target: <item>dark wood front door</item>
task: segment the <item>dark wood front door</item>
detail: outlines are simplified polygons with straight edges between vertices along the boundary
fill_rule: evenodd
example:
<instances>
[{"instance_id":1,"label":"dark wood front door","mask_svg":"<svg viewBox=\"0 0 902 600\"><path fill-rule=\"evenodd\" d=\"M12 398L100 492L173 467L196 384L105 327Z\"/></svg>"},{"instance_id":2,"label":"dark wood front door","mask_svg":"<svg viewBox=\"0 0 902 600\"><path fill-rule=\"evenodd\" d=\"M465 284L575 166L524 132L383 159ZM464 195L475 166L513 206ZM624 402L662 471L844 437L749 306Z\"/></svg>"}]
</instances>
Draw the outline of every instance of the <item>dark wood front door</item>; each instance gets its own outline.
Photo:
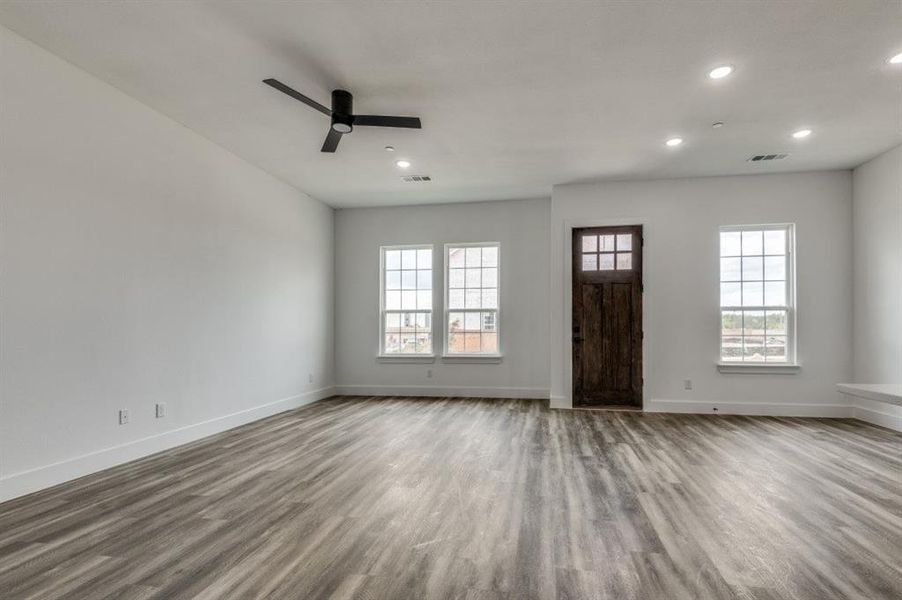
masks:
<instances>
[{"instance_id":1,"label":"dark wood front door","mask_svg":"<svg viewBox=\"0 0 902 600\"><path fill-rule=\"evenodd\" d=\"M642 230L641 225L574 229L572 250L573 264L572 314L573 406L642 406Z\"/></svg>"}]
</instances>

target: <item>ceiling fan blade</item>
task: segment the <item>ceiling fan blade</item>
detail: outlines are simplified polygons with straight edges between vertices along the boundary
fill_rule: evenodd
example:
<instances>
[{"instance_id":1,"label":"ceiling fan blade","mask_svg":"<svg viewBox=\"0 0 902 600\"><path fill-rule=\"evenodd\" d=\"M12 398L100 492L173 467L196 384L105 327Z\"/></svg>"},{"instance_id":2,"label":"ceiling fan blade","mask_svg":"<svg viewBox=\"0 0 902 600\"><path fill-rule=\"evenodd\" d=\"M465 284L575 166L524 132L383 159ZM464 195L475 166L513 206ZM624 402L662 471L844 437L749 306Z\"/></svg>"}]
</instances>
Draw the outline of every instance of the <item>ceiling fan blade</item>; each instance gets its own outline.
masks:
<instances>
[{"instance_id":1,"label":"ceiling fan blade","mask_svg":"<svg viewBox=\"0 0 902 600\"><path fill-rule=\"evenodd\" d=\"M284 93L329 116L331 116L332 112L331 110L312 99L306 96L273 78L269 78L262 81L266 84Z\"/></svg>"},{"instance_id":2,"label":"ceiling fan blade","mask_svg":"<svg viewBox=\"0 0 902 600\"><path fill-rule=\"evenodd\" d=\"M392 116L366 115L355 115L352 123L356 126L373 126L403 128L412 128L421 129L421 124L420 119L416 117Z\"/></svg>"},{"instance_id":3,"label":"ceiling fan blade","mask_svg":"<svg viewBox=\"0 0 902 600\"><path fill-rule=\"evenodd\" d=\"M334 153L343 134L335 131L334 129L330 128L323 145L321 151L323 152Z\"/></svg>"}]
</instances>

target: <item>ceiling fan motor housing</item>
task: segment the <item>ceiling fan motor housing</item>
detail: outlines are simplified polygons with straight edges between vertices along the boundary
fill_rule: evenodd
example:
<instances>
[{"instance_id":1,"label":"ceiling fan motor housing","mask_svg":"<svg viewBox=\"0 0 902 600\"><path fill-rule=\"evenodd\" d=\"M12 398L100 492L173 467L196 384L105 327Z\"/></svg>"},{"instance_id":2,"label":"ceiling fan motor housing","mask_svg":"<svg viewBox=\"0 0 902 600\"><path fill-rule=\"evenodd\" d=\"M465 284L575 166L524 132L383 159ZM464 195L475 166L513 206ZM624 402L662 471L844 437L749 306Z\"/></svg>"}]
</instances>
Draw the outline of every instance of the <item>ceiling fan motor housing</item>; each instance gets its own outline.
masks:
<instances>
[{"instance_id":1,"label":"ceiling fan motor housing","mask_svg":"<svg viewBox=\"0 0 902 600\"><path fill-rule=\"evenodd\" d=\"M343 90L332 90L332 105L331 126L334 131L341 133L350 133L353 128L353 97L350 92Z\"/></svg>"}]
</instances>

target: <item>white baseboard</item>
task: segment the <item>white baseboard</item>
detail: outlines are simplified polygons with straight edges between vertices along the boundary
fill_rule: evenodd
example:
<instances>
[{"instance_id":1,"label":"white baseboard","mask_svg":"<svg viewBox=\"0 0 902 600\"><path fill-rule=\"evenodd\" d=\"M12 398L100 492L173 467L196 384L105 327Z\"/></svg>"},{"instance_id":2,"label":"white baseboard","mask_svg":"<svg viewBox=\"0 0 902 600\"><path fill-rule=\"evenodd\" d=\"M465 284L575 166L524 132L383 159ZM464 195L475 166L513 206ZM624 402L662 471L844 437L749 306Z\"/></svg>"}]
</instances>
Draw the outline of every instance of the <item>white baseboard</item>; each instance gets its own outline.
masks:
<instances>
[{"instance_id":1,"label":"white baseboard","mask_svg":"<svg viewBox=\"0 0 902 600\"><path fill-rule=\"evenodd\" d=\"M0 478L0 502L21 496L140 458L185 444L282 412L294 409L334 395L333 386L306 392L270 403L136 440L128 443L104 449L63 461Z\"/></svg>"},{"instance_id":2,"label":"white baseboard","mask_svg":"<svg viewBox=\"0 0 902 600\"><path fill-rule=\"evenodd\" d=\"M853 416L850 406L843 404L805 404L771 403L727 402L715 402L682 400L654 399L645 401L644 412L707 414L723 414L744 415L848 418Z\"/></svg>"},{"instance_id":3,"label":"white baseboard","mask_svg":"<svg viewBox=\"0 0 902 600\"><path fill-rule=\"evenodd\" d=\"M424 386L402 385L398 386L378 385L337 385L334 392L338 395L373 396L415 396L438 397L476 397L501 398L549 399L549 390L545 388L489 387L451 386Z\"/></svg>"},{"instance_id":4,"label":"white baseboard","mask_svg":"<svg viewBox=\"0 0 902 600\"><path fill-rule=\"evenodd\" d=\"M897 431L902 432L902 415L893 414L860 406L852 406L853 417L863 421Z\"/></svg>"},{"instance_id":5,"label":"white baseboard","mask_svg":"<svg viewBox=\"0 0 902 600\"><path fill-rule=\"evenodd\" d=\"M568 398L563 396L550 395L549 406L552 409L571 409L572 406Z\"/></svg>"}]
</instances>

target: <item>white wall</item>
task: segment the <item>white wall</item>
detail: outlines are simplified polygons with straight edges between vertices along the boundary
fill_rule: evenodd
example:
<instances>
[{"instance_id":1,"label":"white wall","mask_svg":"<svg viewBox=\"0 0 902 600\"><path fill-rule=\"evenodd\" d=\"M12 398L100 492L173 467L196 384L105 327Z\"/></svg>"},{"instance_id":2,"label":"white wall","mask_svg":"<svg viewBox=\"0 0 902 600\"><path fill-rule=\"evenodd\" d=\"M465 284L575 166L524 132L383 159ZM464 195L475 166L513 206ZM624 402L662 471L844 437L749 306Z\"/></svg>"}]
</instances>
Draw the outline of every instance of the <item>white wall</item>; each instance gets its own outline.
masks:
<instances>
[{"instance_id":1,"label":"white wall","mask_svg":"<svg viewBox=\"0 0 902 600\"><path fill-rule=\"evenodd\" d=\"M565 260L570 241L565 235L565 227L614 223L640 223L645 225L644 302L645 408L653 410L708 412L717 406L720 412L841 416L849 412L833 386L851 375L851 174L847 171L809 173L686 179L555 186L553 191L551 221L551 341L552 406L570 406L569 336L570 310ZM797 225L798 358L803 368L795 375L727 375L718 372L718 230L721 225L791 222ZM693 390L682 389L685 378L693 380Z\"/></svg>"},{"instance_id":2,"label":"white wall","mask_svg":"<svg viewBox=\"0 0 902 600\"><path fill-rule=\"evenodd\" d=\"M854 306L854 381L862 383L902 383L902 145L855 169L853 173Z\"/></svg>"},{"instance_id":3,"label":"white wall","mask_svg":"<svg viewBox=\"0 0 902 600\"><path fill-rule=\"evenodd\" d=\"M292 407L321 396L332 383L332 210L11 32L0 27L0 148L2 217L0 221L0 334L0 500ZM132 422L118 426L117 409L129 408ZM169 415L155 420L154 403L166 402Z\"/></svg>"},{"instance_id":4,"label":"white wall","mask_svg":"<svg viewBox=\"0 0 902 600\"><path fill-rule=\"evenodd\" d=\"M344 393L387 395L397 394L430 395L548 397L548 216L549 200L536 200L389 208L337 210L335 223L336 291L336 358L338 390ZM383 245L410 244L434 244L434 283L435 349L442 348L443 254L444 243L497 241L501 243L501 338L503 361L499 364L449 364L437 358L434 364L388 364L377 361L379 324L379 248ZM426 377L431 368L434 377Z\"/></svg>"}]
</instances>

